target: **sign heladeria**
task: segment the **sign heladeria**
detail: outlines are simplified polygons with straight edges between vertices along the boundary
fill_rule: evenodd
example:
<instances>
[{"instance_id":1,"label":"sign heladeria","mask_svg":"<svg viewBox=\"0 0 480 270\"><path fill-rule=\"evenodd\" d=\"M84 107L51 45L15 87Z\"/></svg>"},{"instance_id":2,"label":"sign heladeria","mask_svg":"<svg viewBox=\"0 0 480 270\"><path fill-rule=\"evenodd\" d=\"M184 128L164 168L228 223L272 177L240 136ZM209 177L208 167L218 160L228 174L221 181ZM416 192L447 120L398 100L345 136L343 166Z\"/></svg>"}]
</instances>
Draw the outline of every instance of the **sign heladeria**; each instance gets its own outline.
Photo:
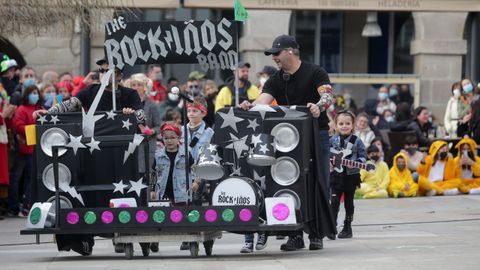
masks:
<instances>
[{"instance_id":1,"label":"sign heladeria","mask_svg":"<svg viewBox=\"0 0 480 270\"><path fill-rule=\"evenodd\" d=\"M124 18L120 16L105 24L106 32L105 51L108 61L121 69L126 65L132 66L140 64L171 63L198 63L203 70L216 69L234 69L238 61L236 36L237 30L235 23L224 18L219 21L192 21L138 22L126 22Z\"/></svg>"}]
</instances>

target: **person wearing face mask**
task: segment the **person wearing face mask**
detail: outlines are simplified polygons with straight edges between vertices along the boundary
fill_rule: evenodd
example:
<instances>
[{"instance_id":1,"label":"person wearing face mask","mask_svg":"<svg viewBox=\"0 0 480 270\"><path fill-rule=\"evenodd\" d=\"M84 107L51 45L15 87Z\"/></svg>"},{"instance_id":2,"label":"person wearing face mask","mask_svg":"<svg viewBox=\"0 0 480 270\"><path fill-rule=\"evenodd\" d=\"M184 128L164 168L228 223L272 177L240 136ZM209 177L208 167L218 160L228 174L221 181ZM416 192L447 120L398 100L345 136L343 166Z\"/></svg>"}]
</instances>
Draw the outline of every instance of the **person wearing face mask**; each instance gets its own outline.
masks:
<instances>
[{"instance_id":1,"label":"person wearing face mask","mask_svg":"<svg viewBox=\"0 0 480 270\"><path fill-rule=\"evenodd\" d=\"M24 89L30 86L38 84L37 83L37 79L35 70L31 67L23 67L20 73L20 78L19 83L15 89L15 90L10 96L10 103L18 106L22 104L22 96Z\"/></svg>"},{"instance_id":2,"label":"person wearing face mask","mask_svg":"<svg viewBox=\"0 0 480 270\"><path fill-rule=\"evenodd\" d=\"M378 147L374 145L372 145L367 148L367 153L368 159L375 163L376 169L373 171L360 170L360 178L362 182L359 188L355 192L355 197L366 199L375 198L387 198L388 196L387 188L390 182L389 171L388 165L380 159L380 151Z\"/></svg>"},{"instance_id":3,"label":"person wearing face mask","mask_svg":"<svg viewBox=\"0 0 480 270\"><path fill-rule=\"evenodd\" d=\"M393 165L389 173L390 178L390 182L388 186L388 193L390 197L398 198L405 197L416 197L418 189L418 185L414 181L412 175L410 171L407 167L408 159L407 155L401 152L394 157L393 161Z\"/></svg>"},{"instance_id":4,"label":"person wearing face mask","mask_svg":"<svg viewBox=\"0 0 480 270\"><path fill-rule=\"evenodd\" d=\"M238 77L238 82L239 104L245 101L254 102L256 98L261 94L260 90L248 80L249 76L249 72L251 65L247 62L238 62L238 68L233 72L236 72ZM235 79L232 77L228 82L227 80L227 85L220 89L216 99L215 108L215 113L222 108L230 106L235 106Z\"/></svg>"},{"instance_id":5,"label":"person wearing face mask","mask_svg":"<svg viewBox=\"0 0 480 270\"><path fill-rule=\"evenodd\" d=\"M417 172L419 173L419 178L418 182L419 186L419 194L427 196L442 195L455 195L459 194L458 188L461 183L460 179L455 178L455 169L456 165L452 156L448 151L448 144L444 141L439 140L432 143L429 149L428 155L422 160L417 168Z\"/></svg>"},{"instance_id":6,"label":"person wearing face mask","mask_svg":"<svg viewBox=\"0 0 480 270\"><path fill-rule=\"evenodd\" d=\"M463 92L463 93L468 101L469 105L473 100L473 98L475 94L475 88L471 80L466 78L461 81L461 84Z\"/></svg>"},{"instance_id":7,"label":"person wearing face mask","mask_svg":"<svg viewBox=\"0 0 480 270\"><path fill-rule=\"evenodd\" d=\"M465 115L469 112L469 106L468 102L462 94L462 91L460 82L456 82L451 86L452 96L448 102L445 110L444 121L444 125L447 133L453 138L457 138L457 128L460 120L462 120Z\"/></svg>"},{"instance_id":8,"label":"person wearing face mask","mask_svg":"<svg viewBox=\"0 0 480 270\"><path fill-rule=\"evenodd\" d=\"M416 136L410 135L405 138L405 141L404 148L399 152L404 154L407 158L407 166L410 171L411 171L413 179L416 183L418 181L418 177L417 168L421 161L425 156L422 152L418 151L418 142Z\"/></svg>"},{"instance_id":9,"label":"person wearing face mask","mask_svg":"<svg viewBox=\"0 0 480 270\"><path fill-rule=\"evenodd\" d=\"M376 108L376 112L378 115L382 115L384 111L388 109L395 113L396 109L396 104L392 101L389 99L389 95L388 90L385 86L382 86L378 91L378 102Z\"/></svg>"},{"instance_id":10,"label":"person wearing face mask","mask_svg":"<svg viewBox=\"0 0 480 270\"><path fill-rule=\"evenodd\" d=\"M40 94L42 98L44 101L43 107L47 109L51 108L52 106L56 104L57 100L56 101L56 96L57 94L56 89L53 85L49 84L43 84L40 90Z\"/></svg>"},{"instance_id":11,"label":"person wearing face mask","mask_svg":"<svg viewBox=\"0 0 480 270\"><path fill-rule=\"evenodd\" d=\"M33 170L32 161L34 146L27 145L25 131L25 127L36 123L33 117L33 112L38 109L41 109L42 99L40 95L38 87L34 85L26 88L24 91L22 98L22 104L15 113L12 123L17 135L16 135L18 146L18 154L15 158L10 177L9 200L8 205L9 211L9 215L16 216L14 215L25 216L28 214L28 208L30 204L31 192L31 180L33 176L32 171ZM20 205L19 189L22 184L23 182L23 193L25 197L23 203L24 209L20 209L19 205Z\"/></svg>"},{"instance_id":12,"label":"person wearing face mask","mask_svg":"<svg viewBox=\"0 0 480 270\"><path fill-rule=\"evenodd\" d=\"M181 108L179 106L179 96L170 92L167 94L167 98L158 104L158 110L160 115L160 119L164 119L164 118L166 114L169 110L181 111Z\"/></svg>"},{"instance_id":13,"label":"person wearing face mask","mask_svg":"<svg viewBox=\"0 0 480 270\"><path fill-rule=\"evenodd\" d=\"M389 95L389 99L397 105L401 102L400 100L398 86L397 84L393 84L389 86L388 91Z\"/></svg>"},{"instance_id":14,"label":"person wearing face mask","mask_svg":"<svg viewBox=\"0 0 480 270\"><path fill-rule=\"evenodd\" d=\"M155 65L150 65L148 66L148 70L146 74L147 76L153 83L152 87L148 90L148 96L157 104L158 104L166 99L168 92L168 88L164 85L162 83L163 78L163 74L162 69L160 65L157 65L153 64Z\"/></svg>"},{"instance_id":15,"label":"person wearing face mask","mask_svg":"<svg viewBox=\"0 0 480 270\"><path fill-rule=\"evenodd\" d=\"M461 181L459 188L460 192L467 194L476 195L480 195L480 158L476 153L477 145L473 139L465 138L460 140L455 147L458 151L454 161L456 165L455 178L459 178Z\"/></svg>"}]
</instances>

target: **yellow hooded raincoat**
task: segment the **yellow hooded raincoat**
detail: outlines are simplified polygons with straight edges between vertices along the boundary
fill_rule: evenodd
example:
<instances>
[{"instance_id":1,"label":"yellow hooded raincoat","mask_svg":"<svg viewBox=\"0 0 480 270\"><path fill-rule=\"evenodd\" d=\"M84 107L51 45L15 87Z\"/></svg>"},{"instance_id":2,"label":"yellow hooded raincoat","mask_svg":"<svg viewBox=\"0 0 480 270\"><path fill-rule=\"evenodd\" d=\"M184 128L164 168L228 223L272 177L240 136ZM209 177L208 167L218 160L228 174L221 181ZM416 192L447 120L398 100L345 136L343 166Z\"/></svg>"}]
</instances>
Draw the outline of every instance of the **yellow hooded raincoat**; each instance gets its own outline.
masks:
<instances>
[{"instance_id":1,"label":"yellow hooded raincoat","mask_svg":"<svg viewBox=\"0 0 480 270\"><path fill-rule=\"evenodd\" d=\"M399 157L403 157L406 164L408 164L408 159L407 155L401 152L394 157L393 162L392 168L390 170L390 182L388 188L388 192L389 196L397 198L401 194L403 194L403 197L416 197L418 190L418 184L415 183L413 179L410 171L407 165L403 171L400 171L397 166L397 160Z\"/></svg>"},{"instance_id":2,"label":"yellow hooded raincoat","mask_svg":"<svg viewBox=\"0 0 480 270\"><path fill-rule=\"evenodd\" d=\"M435 162L435 157L440 148L448 144L444 141L434 141L430 147L428 156L425 158L425 162L421 162L416 170L419 174L419 178L418 182L419 186L419 194L424 195L431 190L435 190L438 195L443 194L444 191L448 189L458 188L462 182L459 178L455 178L455 168L456 166L454 161L450 154L444 162L445 162L443 177L443 181L431 182L428 177L429 177L430 171Z\"/></svg>"},{"instance_id":3,"label":"yellow hooded raincoat","mask_svg":"<svg viewBox=\"0 0 480 270\"><path fill-rule=\"evenodd\" d=\"M476 151L477 146L476 142L472 139L467 138L459 141L455 147L458 151L457 155L454 160L456 165L455 172L455 177L461 180L461 184L458 190L464 193L468 193L471 189L476 188L480 188L480 157L477 156ZM461 154L462 156L461 145L469 144L472 151L474 155L474 163L471 167L473 174L473 179L461 179L462 172L462 165L460 164Z\"/></svg>"},{"instance_id":4,"label":"yellow hooded raincoat","mask_svg":"<svg viewBox=\"0 0 480 270\"><path fill-rule=\"evenodd\" d=\"M376 198L387 198L388 196L387 188L390 182L388 165L383 161L378 161L375 165L377 170L370 172L362 169L360 172L361 181L362 181L360 188L356 189L355 196L360 197L365 199Z\"/></svg>"}]
</instances>

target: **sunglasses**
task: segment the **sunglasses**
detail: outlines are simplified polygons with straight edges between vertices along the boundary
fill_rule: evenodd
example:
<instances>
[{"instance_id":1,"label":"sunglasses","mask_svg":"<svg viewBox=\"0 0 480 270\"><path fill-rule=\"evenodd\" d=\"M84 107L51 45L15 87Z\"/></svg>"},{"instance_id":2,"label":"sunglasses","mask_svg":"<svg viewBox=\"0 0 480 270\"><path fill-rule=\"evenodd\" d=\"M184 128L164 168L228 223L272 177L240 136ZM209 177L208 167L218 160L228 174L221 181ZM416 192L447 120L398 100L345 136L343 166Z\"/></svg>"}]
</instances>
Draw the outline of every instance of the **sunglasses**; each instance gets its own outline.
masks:
<instances>
[{"instance_id":1,"label":"sunglasses","mask_svg":"<svg viewBox=\"0 0 480 270\"><path fill-rule=\"evenodd\" d=\"M108 71L110 69L106 69L100 68L98 69L98 73L102 74ZM120 70L117 68L115 68L115 73L118 74L120 73Z\"/></svg>"},{"instance_id":2,"label":"sunglasses","mask_svg":"<svg viewBox=\"0 0 480 270\"><path fill-rule=\"evenodd\" d=\"M190 89L197 88L200 86L198 85L190 85L189 87Z\"/></svg>"}]
</instances>

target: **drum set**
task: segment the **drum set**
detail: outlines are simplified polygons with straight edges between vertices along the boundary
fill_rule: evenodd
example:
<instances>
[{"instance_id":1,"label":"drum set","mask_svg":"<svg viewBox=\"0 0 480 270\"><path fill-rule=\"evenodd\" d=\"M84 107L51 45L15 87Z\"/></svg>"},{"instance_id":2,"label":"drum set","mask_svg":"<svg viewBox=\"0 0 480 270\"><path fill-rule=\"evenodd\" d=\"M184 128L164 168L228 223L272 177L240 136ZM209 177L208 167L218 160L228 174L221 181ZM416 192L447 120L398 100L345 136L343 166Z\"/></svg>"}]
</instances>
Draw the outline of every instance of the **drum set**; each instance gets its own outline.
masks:
<instances>
[{"instance_id":1,"label":"drum set","mask_svg":"<svg viewBox=\"0 0 480 270\"><path fill-rule=\"evenodd\" d=\"M239 159L245 159L248 164L252 166L266 167L275 165L276 161L275 155L276 149L275 137L269 134L260 133L249 135L245 142L249 147L247 152L237 157L236 149L233 149L233 162L227 162L220 156L225 156L225 149L219 145L213 144L209 144L202 147L197 162L191 167L196 176L202 179L212 181L221 180L214 190L211 197L212 205L255 205L262 206L264 199L263 191L255 181L247 177L241 176L238 169ZM233 173L229 174L229 167Z\"/></svg>"}]
</instances>

